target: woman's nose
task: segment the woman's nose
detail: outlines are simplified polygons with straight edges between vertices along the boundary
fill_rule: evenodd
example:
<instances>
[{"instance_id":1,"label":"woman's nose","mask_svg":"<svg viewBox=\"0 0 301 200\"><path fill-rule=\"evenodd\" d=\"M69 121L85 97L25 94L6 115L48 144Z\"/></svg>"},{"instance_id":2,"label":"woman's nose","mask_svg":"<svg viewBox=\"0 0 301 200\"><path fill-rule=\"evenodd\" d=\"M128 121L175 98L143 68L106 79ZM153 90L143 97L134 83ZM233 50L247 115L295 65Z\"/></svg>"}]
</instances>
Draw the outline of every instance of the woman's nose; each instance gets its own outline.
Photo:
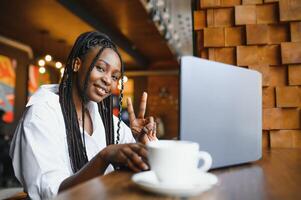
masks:
<instances>
[{"instance_id":1,"label":"woman's nose","mask_svg":"<svg viewBox=\"0 0 301 200\"><path fill-rule=\"evenodd\" d=\"M106 85L110 85L112 80L111 81L111 76L108 74L104 74L106 75L102 76L102 80Z\"/></svg>"}]
</instances>

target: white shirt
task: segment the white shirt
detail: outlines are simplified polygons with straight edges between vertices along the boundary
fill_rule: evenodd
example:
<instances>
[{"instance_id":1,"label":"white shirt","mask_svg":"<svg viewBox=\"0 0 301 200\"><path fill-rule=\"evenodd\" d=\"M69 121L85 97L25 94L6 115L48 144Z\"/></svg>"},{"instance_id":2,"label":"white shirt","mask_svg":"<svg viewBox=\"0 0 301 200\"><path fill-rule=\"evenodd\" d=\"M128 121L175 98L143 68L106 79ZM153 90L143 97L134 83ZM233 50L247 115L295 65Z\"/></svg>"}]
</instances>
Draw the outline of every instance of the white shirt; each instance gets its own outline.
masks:
<instances>
[{"instance_id":1,"label":"white shirt","mask_svg":"<svg viewBox=\"0 0 301 200\"><path fill-rule=\"evenodd\" d=\"M28 109L21 119L15 132L13 140L11 144L10 155L12 158L14 170L16 176L23 186L25 190L32 199L48 199L56 195L62 181L73 174L71 167L66 136L65 124L59 101L58 90L58 85L44 85L32 96L26 106ZM105 131L102 120L98 112L97 104L91 101L88 106L92 120L93 128L93 133L91 136L85 133L86 150L89 161L100 151L106 147ZM135 142L130 129L122 122L120 132L120 143L128 143ZM116 141L116 134L118 118L114 116L114 121L115 139ZM114 169L110 164L105 173L108 173Z\"/></svg>"}]
</instances>

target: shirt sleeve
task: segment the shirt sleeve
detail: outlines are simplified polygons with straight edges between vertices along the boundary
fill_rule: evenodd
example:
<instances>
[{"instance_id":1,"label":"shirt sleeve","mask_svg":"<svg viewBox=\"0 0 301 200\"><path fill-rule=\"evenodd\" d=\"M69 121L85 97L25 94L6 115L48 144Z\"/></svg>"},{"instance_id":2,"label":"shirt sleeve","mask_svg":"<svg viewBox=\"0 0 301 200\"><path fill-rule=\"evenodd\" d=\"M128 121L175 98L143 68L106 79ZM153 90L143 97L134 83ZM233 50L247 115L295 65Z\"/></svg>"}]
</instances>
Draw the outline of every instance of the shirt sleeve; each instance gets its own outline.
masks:
<instances>
[{"instance_id":1,"label":"shirt sleeve","mask_svg":"<svg viewBox=\"0 0 301 200\"><path fill-rule=\"evenodd\" d=\"M15 133L12 149L13 148L11 155L12 156L15 173L17 177L22 184L24 188L32 199L48 199L56 195L58 192L59 187L62 181L71 175L67 162L64 155L66 155L65 140L62 132L57 129L62 127L60 127L56 120L58 120L56 114L47 105L42 104L38 105L34 105L30 107L26 114L23 122L18 127Z\"/></svg>"}]
</instances>

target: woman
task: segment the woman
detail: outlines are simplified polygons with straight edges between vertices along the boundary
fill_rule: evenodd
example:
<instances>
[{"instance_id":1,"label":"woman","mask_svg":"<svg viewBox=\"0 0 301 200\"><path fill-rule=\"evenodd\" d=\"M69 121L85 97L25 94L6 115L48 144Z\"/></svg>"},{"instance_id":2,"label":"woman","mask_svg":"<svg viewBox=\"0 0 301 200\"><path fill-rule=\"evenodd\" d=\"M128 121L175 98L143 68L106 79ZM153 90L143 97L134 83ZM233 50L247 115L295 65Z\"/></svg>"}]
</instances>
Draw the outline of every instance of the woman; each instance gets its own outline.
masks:
<instances>
[{"instance_id":1,"label":"woman","mask_svg":"<svg viewBox=\"0 0 301 200\"><path fill-rule=\"evenodd\" d=\"M136 172L148 169L146 158L146 150L144 144L151 140L156 140L156 127L152 117L145 119L144 115L146 106L147 94L143 94L138 118L136 119L130 98L128 101L128 109L130 117L130 130L119 118L113 116L111 91L116 88L119 80L123 75L124 70L122 60L114 43L104 34L97 32L88 32L79 36L70 52L63 77L59 85L44 85L32 96L27 104L27 108L16 130L11 147L11 155L16 176L22 184L25 190L32 199L49 199L61 191L99 175L107 173L118 167L125 166ZM121 108L123 83L121 78L122 87L119 99L119 105ZM135 139L141 143L136 143Z\"/></svg>"}]
</instances>

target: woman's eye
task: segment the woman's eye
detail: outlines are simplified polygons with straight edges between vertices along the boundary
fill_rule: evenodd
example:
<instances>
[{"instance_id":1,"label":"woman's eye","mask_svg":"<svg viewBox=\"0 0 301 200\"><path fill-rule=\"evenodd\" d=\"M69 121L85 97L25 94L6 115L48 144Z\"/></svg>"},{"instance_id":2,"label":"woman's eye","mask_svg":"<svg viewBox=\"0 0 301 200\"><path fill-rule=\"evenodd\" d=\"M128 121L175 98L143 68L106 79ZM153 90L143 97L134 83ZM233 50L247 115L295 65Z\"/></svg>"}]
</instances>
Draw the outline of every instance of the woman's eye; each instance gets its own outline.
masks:
<instances>
[{"instance_id":1,"label":"woman's eye","mask_svg":"<svg viewBox=\"0 0 301 200\"><path fill-rule=\"evenodd\" d=\"M115 82L116 81L120 78L117 76L112 76L112 78Z\"/></svg>"},{"instance_id":2,"label":"woman's eye","mask_svg":"<svg viewBox=\"0 0 301 200\"><path fill-rule=\"evenodd\" d=\"M100 72L104 72L105 71L103 66L99 66L97 65L95 66L98 71Z\"/></svg>"}]
</instances>

